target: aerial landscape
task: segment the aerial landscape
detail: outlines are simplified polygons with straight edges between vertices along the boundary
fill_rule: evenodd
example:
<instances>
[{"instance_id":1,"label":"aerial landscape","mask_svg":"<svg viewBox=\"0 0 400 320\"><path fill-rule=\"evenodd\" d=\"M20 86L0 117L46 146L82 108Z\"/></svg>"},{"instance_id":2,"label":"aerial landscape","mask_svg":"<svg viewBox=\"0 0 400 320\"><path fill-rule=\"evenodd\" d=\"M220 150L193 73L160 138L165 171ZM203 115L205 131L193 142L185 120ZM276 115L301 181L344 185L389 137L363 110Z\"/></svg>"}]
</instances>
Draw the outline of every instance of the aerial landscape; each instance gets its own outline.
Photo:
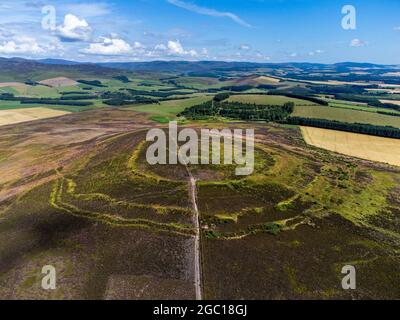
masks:
<instances>
[{"instance_id":1,"label":"aerial landscape","mask_svg":"<svg viewBox=\"0 0 400 320\"><path fill-rule=\"evenodd\" d=\"M248 11L237 1L195 1L165 0L97 2L61 1L45 4L38 1L5 1L0 6L0 300L44 299L135 300L243 300L400 299L400 59L400 20L393 15L400 7L397 1L388 1L382 7L386 20L377 24L398 40L381 54L374 46L385 46L384 39L373 32L371 12L379 1L357 1L346 9L338 2L325 5L309 0L301 6L288 1L248 1ZM199 142L192 162L150 162L148 153L152 148L149 132L171 134L171 124L188 133L185 139L170 140L163 150L171 156L174 141L181 148L190 132L197 137L209 128L214 142L206 161ZM308 38L301 45L289 35L296 31L300 39L302 22L288 22L286 29L268 34L261 23L274 23L301 13L315 18L313 11L333 12L321 20L321 31L302 25ZM252 131L252 172L238 175L237 162L227 161L228 155L237 157L237 134ZM156 5L165 9L158 18L166 24L148 20L148 11ZM319 36L319 32L329 33L335 46L328 46ZM353 26L353 8L357 8L357 27ZM227 147L230 129L235 145ZM270 37L259 49L254 43ZM240 147L247 142L248 136L240 137ZM276 16L283 5L288 12ZM215 36L199 36L210 32L214 28ZM263 22L261 12L272 19Z\"/></svg>"}]
</instances>

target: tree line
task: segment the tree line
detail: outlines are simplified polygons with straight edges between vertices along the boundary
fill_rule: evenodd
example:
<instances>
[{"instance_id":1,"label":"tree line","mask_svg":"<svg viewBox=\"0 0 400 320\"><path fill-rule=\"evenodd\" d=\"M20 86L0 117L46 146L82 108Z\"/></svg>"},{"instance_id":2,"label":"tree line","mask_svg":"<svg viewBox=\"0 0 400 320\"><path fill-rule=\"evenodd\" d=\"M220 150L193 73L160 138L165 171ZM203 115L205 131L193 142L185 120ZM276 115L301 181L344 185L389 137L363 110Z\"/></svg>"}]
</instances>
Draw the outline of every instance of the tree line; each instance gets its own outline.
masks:
<instances>
[{"instance_id":1,"label":"tree line","mask_svg":"<svg viewBox=\"0 0 400 320\"><path fill-rule=\"evenodd\" d=\"M78 83L81 83L87 85L98 87L105 87L107 86L103 85L101 81L97 80L77 80Z\"/></svg>"},{"instance_id":2,"label":"tree line","mask_svg":"<svg viewBox=\"0 0 400 320\"><path fill-rule=\"evenodd\" d=\"M93 105L92 102L84 101L75 101L76 97L72 97L66 96L68 97L54 98L43 98L21 97L17 97L10 93L0 94L0 100L13 101L18 101L22 104L39 104L56 105L79 106L88 106ZM95 97L90 96L90 100L91 99L95 99ZM84 96L86 100L89 98L88 96Z\"/></svg>"},{"instance_id":3,"label":"tree line","mask_svg":"<svg viewBox=\"0 0 400 320\"><path fill-rule=\"evenodd\" d=\"M103 103L113 106L119 106L137 104L144 104L159 103L159 101L148 97L139 96L135 95L135 96L125 92L120 91L114 92L108 91L101 94L101 98L103 99Z\"/></svg>"},{"instance_id":4,"label":"tree line","mask_svg":"<svg viewBox=\"0 0 400 320\"><path fill-rule=\"evenodd\" d=\"M283 106L279 105L261 105L236 102L220 102L213 100L187 108L178 116L184 116L191 119L200 119L217 116L248 121L282 121L292 113L294 109L294 103L290 102L284 104Z\"/></svg>"},{"instance_id":5,"label":"tree line","mask_svg":"<svg viewBox=\"0 0 400 320\"><path fill-rule=\"evenodd\" d=\"M349 132L365 134L384 137L395 138L400 138L400 129L395 127L387 126L378 126L369 124L353 123L341 122L333 120L319 119L313 118L293 117L289 117L281 122L289 124L322 128Z\"/></svg>"}]
</instances>

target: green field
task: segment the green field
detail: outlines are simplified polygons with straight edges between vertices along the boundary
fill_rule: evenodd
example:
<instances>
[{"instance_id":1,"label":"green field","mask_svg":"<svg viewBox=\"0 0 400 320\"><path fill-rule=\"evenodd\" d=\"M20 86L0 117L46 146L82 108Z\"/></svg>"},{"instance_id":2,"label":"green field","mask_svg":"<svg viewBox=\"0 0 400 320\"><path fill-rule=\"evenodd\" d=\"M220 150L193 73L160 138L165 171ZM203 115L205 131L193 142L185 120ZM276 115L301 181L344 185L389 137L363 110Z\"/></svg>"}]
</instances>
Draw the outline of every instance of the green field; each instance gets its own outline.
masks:
<instances>
[{"instance_id":1,"label":"green field","mask_svg":"<svg viewBox=\"0 0 400 320\"><path fill-rule=\"evenodd\" d=\"M317 105L309 101L298 99L277 95L263 95L251 94L249 95L234 95L229 98L228 101L233 102L249 103L253 103L263 105L282 105L288 102L292 102L296 105Z\"/></svg>"},{"instance_id":2,"label":"green field","mask_svg":"<svg viewBox=\"0 0 400 320\"><path fill-rule=\"evenodd\" d=\"M392 113L400 115L400 111L389 109L379 108L370 106L362 105L358 105L346 104L339 102L330 102L329 105L330 107L347 109L354 110L369 112L375 113L379 112Z\"/></svg>"},{"instance_id":3,"label":"green field","mask_svg":"<svg viewBox=\"0 0 400 320\"><path fill-rule=\"evenodd\" d=\"M320 98L328 102L329 106L339 108L358 110L362 111L371 112L379 112L377 111L385 112L396 113L400 115L400 111L392 110L385 109L376 107L370 106L364 103L350 102L350 101L335 99L331 99L320 96Z\"/></svg>"},{"instance_id":4,"label":"green field","mask_svg":"<svg viewBox=\"0 0 400 320\"><path fill-rule=\"evenodd\" d=\"M160 102L160 104L151 104L136 106L128 107L128 109L140 112L148 113L154 116L164 117L168 119L172 119L176 118L176 115L181 112L186 108L211 100L212 96L199 96L194 98L174 100L164 101Z\"/></svg>"},{"instance_id":5,"label":"green field","mask_svg":"<svg viewBox=\"0 0 400 320\"><path fill-rule=\"evenodd\" d=\"M351 109L321 106L316 105L314 106L300 106L296 105L292 116L332 120L351 123L363 123L381 126L391 126L395 127L400 128L400 117L386 115L370 112L359 111Z\"/></svg>"}]
</instances>

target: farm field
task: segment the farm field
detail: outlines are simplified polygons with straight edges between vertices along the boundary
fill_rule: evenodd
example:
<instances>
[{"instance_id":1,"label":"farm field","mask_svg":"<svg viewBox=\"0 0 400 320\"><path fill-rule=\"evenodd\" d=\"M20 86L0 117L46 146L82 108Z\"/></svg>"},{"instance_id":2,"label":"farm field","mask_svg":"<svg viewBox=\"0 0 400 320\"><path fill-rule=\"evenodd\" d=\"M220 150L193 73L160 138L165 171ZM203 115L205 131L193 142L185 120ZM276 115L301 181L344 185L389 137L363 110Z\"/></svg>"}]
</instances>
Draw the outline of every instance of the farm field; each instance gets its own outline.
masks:
<instances>
[{"instance_id":1,"label":"farm field","mask_svg":"<svg viewBox=\"0 0 400 320\"><path fill-rule=\"evenodd\" d=\"M348 109L357 110L361 111L377 113L377 112L384 113L392 113L400 115L400 111L395 110L391 109L386 109L374 107L366 105L362 105L356 104L357 103L352 104L348 102L337 102L334 100L330 100L329 105L331 107L341 108Z\"/></svg>"},{"instance_id":2,"label":"farm field","mask_svg":"<svg viewBox=\"0 0 400 320\"><path fill-rule=\"evenodd\" d=\"M388 103L393 104L400 106L400 100L389 100L381 99L380 102L384 103Z\"/></svg>"},{"instance_id":3,"label":"farm field","mask_svg":"<svg viewBox=\"0 0 400 320\"><path fill-rule=\"evenodd\" d=\"M38 107L34 108L27 108L7 110L0 110L0 126L14 124L22 122L32 121L42 119L61 116L69 113L68 112L59 110L53 110L48 108L42 107Z\"/></svg>"},{"instance_id":4,"label":"farm field","mask_svg":"<svg viewBox=\"0 0 400 320\"><path fill-rule=\"evenodd\" d=\"M306 142L311 145L338 153L372 161L387 163L393 165L400 166L400 140L366 135L318 128L305 127L301 127L302 134Z\"/></svg>"},{"instance_id":5,"label":"farm field","mask_svg":"<svg viewBox=\"0 0 400 320\"><path fill-rule=\"evenodd\" d=\"M32 97L46 97L53 98L58 96L59 94L58 90L56 88L52 88L47 86L39 85L35 86L27 85L20 83L15 83L11 86L4 87L0 87L0 93L6 92L13 93L17 95L27 96Z\"/></svg>"},{"instance_id":6,"label":"farm field","mask_svg":"<svg viewBox=\"0 0 400 320\"><path fill-rule=\"evenodd\" d=\"M53 87L57 87L74 86L78 84L76 81L65 77L58 77L49 79L43 80L38 82L47 86Z\"/></svg>"},{"instance_id":7,"label":"farm field","mask_svg":"<svg viewBox=\"0 0 400 320\"><path fill-rule=\"evenodd\" d=\"M206 96L198 96L198 97L183 99L163 101L158 104L151 104L135 106L128 107L127 109L134 110L140 112L148 113L150 115L157 118L155 119L161 119L170 120L175 119L177 114L189 107L208 101L212 99L212 97Z\"/></svg>"},{"instance_id":8,"label":"farm field","mask_svg":"<svg viewBox=\"0 0 400 320\"><path fill-rule=\"evenodd\" d=\"M46 104L45 106L42 104L26 103L23 104L18 101L1 101L0 99L0 110L13 110L17 109L36 108L44 108L54 110L58 110L68 112L80 112L88 110L100 108L105 106L100 102L102 101L94 101L94 104L90 106L73 106L59 105L53 104L55 105L50 105Z\"/></svg>"},{"instance_id":9,"label":"farm field","mask_svg":"<svg viewBox=\"0 0 400 320\"><path fill-rule=\"evenodd\" d=\"M292 115L300 117L333 120L351 123L362 123L375 125L380 126L392 126L400 129L400 117L393 116L375 113L371 112L367 112L350 109L332 107L322 106L316 106L296 106Z\"/></svg>"}]
</instances>

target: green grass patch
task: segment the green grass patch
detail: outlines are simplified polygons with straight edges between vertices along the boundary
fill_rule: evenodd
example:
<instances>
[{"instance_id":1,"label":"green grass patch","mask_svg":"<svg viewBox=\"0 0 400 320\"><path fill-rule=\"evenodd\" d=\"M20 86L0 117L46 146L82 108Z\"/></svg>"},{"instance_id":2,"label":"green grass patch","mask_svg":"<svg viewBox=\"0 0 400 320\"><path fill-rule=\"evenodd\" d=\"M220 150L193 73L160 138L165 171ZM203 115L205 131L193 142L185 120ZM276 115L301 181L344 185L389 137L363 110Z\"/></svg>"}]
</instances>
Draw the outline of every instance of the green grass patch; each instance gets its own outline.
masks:
<instances>
[{"instance_id":1,"label":"green grass patch","mask_svg":"<svg viewBox=\"0 0 400 320\"><path fill-rule=\"evenodd\" d=\"M300 106L296 105L292 116L295 117L314 118L319 119L334 120L343 122L354 123L359 123L375 125L382 126L392 126L400 129L400 117L396 117L375 113L343 108L330 107L322 106Z\"/></svg>"},{"instance_id":2,"label":"green grass patch","mask_svg":"<svg viewBox=\"0 0 400 320\"><path fill-rule=\"evenodd\" d=\"M166 124L170 122L171 120L170 118L162 116L152 116L150 119L153 121L163 124Z\"/></svg>"},{"instance_id":3,"label":"green grass patch","mask_svg":"<svg viewBox=\"0 0 400 320\"><path fill-rule=\"evenodd\" d=\"M193 98L183 99L164 101L160 102L160 104L152 104L136 106L128 107L128 109L147 113L158 116L160 116L171 119L175 119L177 114L189 107L211 100L213 98L210 96L200 96Z\"/></svg>"}]
</instances>

